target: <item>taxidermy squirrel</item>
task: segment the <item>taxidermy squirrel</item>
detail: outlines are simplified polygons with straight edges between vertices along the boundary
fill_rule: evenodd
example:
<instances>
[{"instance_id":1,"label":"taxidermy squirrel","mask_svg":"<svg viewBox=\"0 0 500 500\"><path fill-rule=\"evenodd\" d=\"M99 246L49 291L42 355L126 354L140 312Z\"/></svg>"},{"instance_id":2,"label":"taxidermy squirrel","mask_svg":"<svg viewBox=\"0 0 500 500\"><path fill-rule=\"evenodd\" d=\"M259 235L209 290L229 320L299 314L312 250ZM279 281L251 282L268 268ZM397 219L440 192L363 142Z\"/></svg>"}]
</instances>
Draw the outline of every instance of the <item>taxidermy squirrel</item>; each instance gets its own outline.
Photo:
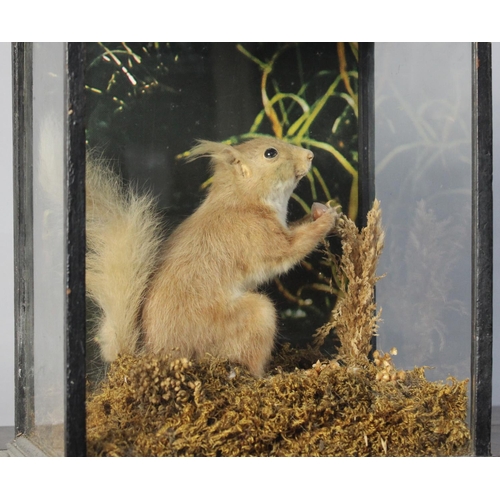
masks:
<instances>
[{"instance_id":1,"label":"taxidermy squirrel","mask_svg":"<svg viewBox=\"0 0 500 500\"><path fill-rule=\"evenodd\" d=\"M87 167L87 291L102 311L96 334L104 360L110 362L120 354L137 354L144 352L163 354L174 352L178 356L193 358L209 353L246 366L254 376L262 376L270 358L277 329L277 318L274 305L268 297L256 291L258 286L289 270L314 250L335 225L338 215L335 209L314 203L312 215L292 224L287 224L287 205L294 188L309 171L314 156L312 152L277 139L262 137L234 146L201 140L190 152L188 162L200 157L210 157L214 177L208 193L201 206L166 238L152 196L138 194L130 187L126 187L102 160L89 157Z\"/></svg>"}]
</instances>

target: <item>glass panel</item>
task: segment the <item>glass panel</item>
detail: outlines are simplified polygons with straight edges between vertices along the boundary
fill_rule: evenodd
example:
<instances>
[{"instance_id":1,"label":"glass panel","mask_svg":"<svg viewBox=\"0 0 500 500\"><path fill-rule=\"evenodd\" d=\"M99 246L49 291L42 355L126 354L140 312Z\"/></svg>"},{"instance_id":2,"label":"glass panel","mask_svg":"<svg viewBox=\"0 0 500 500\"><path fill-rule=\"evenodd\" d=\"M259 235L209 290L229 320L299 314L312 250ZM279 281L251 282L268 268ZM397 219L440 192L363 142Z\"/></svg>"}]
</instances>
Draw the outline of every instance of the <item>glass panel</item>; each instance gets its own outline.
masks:
<instances>
[{"instance_id":1,"label":"glass panel","mask_svg":"<svg viewBox=\"0 0 500 500\"><path fill-rule=\"evenodd\" d=\"M64 91L65 43L34 43L33 48L33 201L34 291L34 423L29 436L46 454L64 455L64 435L63 428L64 406L64 312L65 308L64 195Z\"/></svg>"},{"instance_id":2,"label":"glass panel","mask_svg":"<svg viewBox=\"0 0 500 500\"><path fill-rule=\"evenodd\" d=\"M430 366L426 376L432 380L445 379L450 375L463 379L470 377L471 309L471 49L470 43L422 44L381 44L375 44L375 193L381 203L386 234L386 242L379 268L380 273L388 273L377 285L377 302L382 308L383 319L377 341L380 348L386 352L393 346L398 349L397 363L406 370L415 366Z\"/></svg>"}]
</instances>

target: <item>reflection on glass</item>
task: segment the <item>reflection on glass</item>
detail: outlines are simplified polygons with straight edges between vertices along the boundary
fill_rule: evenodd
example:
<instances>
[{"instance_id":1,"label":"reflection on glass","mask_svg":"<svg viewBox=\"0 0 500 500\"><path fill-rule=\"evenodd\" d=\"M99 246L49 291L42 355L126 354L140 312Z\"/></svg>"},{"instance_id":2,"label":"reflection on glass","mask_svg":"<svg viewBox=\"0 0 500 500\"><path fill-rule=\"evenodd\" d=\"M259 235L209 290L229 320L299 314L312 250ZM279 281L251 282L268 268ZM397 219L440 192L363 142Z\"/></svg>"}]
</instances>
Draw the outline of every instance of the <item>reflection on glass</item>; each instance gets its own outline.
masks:
<instances>
[{"instance_id":1,"label":"reflection on glass","mask_svg":"<svg viewBox=\"0 0 500 500\"><path fill-rule=\"evenodd\" d=\"M468 43L434 44L375 44L375 77L376 197L381 200L386 235L386 243L378 271L388 275L377 284L377 302L383 309L378 345L385 352L393 346L398 348L398 363L405 369L416 365L434 367L426 373L430 379L445 379L449 374L462 379L470 376L471 231L471 47Z\"/></svg>"},{"instance_id":2,"label":"reflection on glass","mask_svg":"<svg viewBox=\"0 0 500 500\"><path fill-rule=\"evenodd\" d=\"M64 142L63 138L64 100L64 64L65 56L63 43L35 43L33 47L33 182L34 310L34 427L29 434L45 453L59 455L64 453L63 411L64 407L64 264Z\"/></svg>"}]
</instances>

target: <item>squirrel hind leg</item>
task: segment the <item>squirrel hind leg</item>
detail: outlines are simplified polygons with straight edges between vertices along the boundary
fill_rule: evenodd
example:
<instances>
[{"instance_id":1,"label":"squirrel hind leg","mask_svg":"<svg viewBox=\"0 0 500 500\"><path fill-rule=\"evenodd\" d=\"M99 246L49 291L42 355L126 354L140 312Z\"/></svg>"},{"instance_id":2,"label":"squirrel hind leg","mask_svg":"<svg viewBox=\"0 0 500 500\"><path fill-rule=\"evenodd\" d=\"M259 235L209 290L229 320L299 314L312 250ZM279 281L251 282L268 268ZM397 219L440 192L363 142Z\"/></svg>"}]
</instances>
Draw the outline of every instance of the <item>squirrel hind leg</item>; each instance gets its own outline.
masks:
<instances>
[{"instance_id":1,"label":"squirrel hind leg","mask_svg":"<svg viewBox=\"0 0 500 500\"><path fill-rule=\"evenodd\" d=\"M269 362L274 344L277 327L276 310L270 299L261 294L248 292L236 300L223 320L222 325L225 337L220 347L220 355L227 358L231 361L237 362L247 367L253 376L262 377Z\"/></svg>"}]
</instances>

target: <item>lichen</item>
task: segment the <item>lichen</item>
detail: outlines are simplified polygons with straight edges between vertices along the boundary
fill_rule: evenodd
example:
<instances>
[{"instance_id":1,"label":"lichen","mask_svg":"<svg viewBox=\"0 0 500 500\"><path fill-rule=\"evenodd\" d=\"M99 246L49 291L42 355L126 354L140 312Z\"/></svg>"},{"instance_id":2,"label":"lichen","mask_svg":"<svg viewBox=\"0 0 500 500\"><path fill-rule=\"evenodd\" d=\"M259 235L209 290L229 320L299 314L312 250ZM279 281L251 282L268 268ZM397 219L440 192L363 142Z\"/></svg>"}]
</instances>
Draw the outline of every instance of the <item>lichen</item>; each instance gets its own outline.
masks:
<instances>
[{"instance_id":1,"label":"lichen","mask_svg":"<svg viewBox=\"0 0 500 500\"><path fill-rule=\"evenodd\" d=\"M88 403L88 454L95 456L446 456L468 454L469 432L465 423L466 405L466 383L451 379L445 383L427 382L423 367L405 372L404 379L391 382L376 380L380 368L369 363L364 368L343 366L332 360L319 360L308 369L297 369L287 372L278 364L266 378L254 379L244 368L210 357L196 362L149 356L139 358L123 357L113 363L100 392L92 396ZM301 355L295 350L292 357Z\"/></svg>"}]
</instances>

